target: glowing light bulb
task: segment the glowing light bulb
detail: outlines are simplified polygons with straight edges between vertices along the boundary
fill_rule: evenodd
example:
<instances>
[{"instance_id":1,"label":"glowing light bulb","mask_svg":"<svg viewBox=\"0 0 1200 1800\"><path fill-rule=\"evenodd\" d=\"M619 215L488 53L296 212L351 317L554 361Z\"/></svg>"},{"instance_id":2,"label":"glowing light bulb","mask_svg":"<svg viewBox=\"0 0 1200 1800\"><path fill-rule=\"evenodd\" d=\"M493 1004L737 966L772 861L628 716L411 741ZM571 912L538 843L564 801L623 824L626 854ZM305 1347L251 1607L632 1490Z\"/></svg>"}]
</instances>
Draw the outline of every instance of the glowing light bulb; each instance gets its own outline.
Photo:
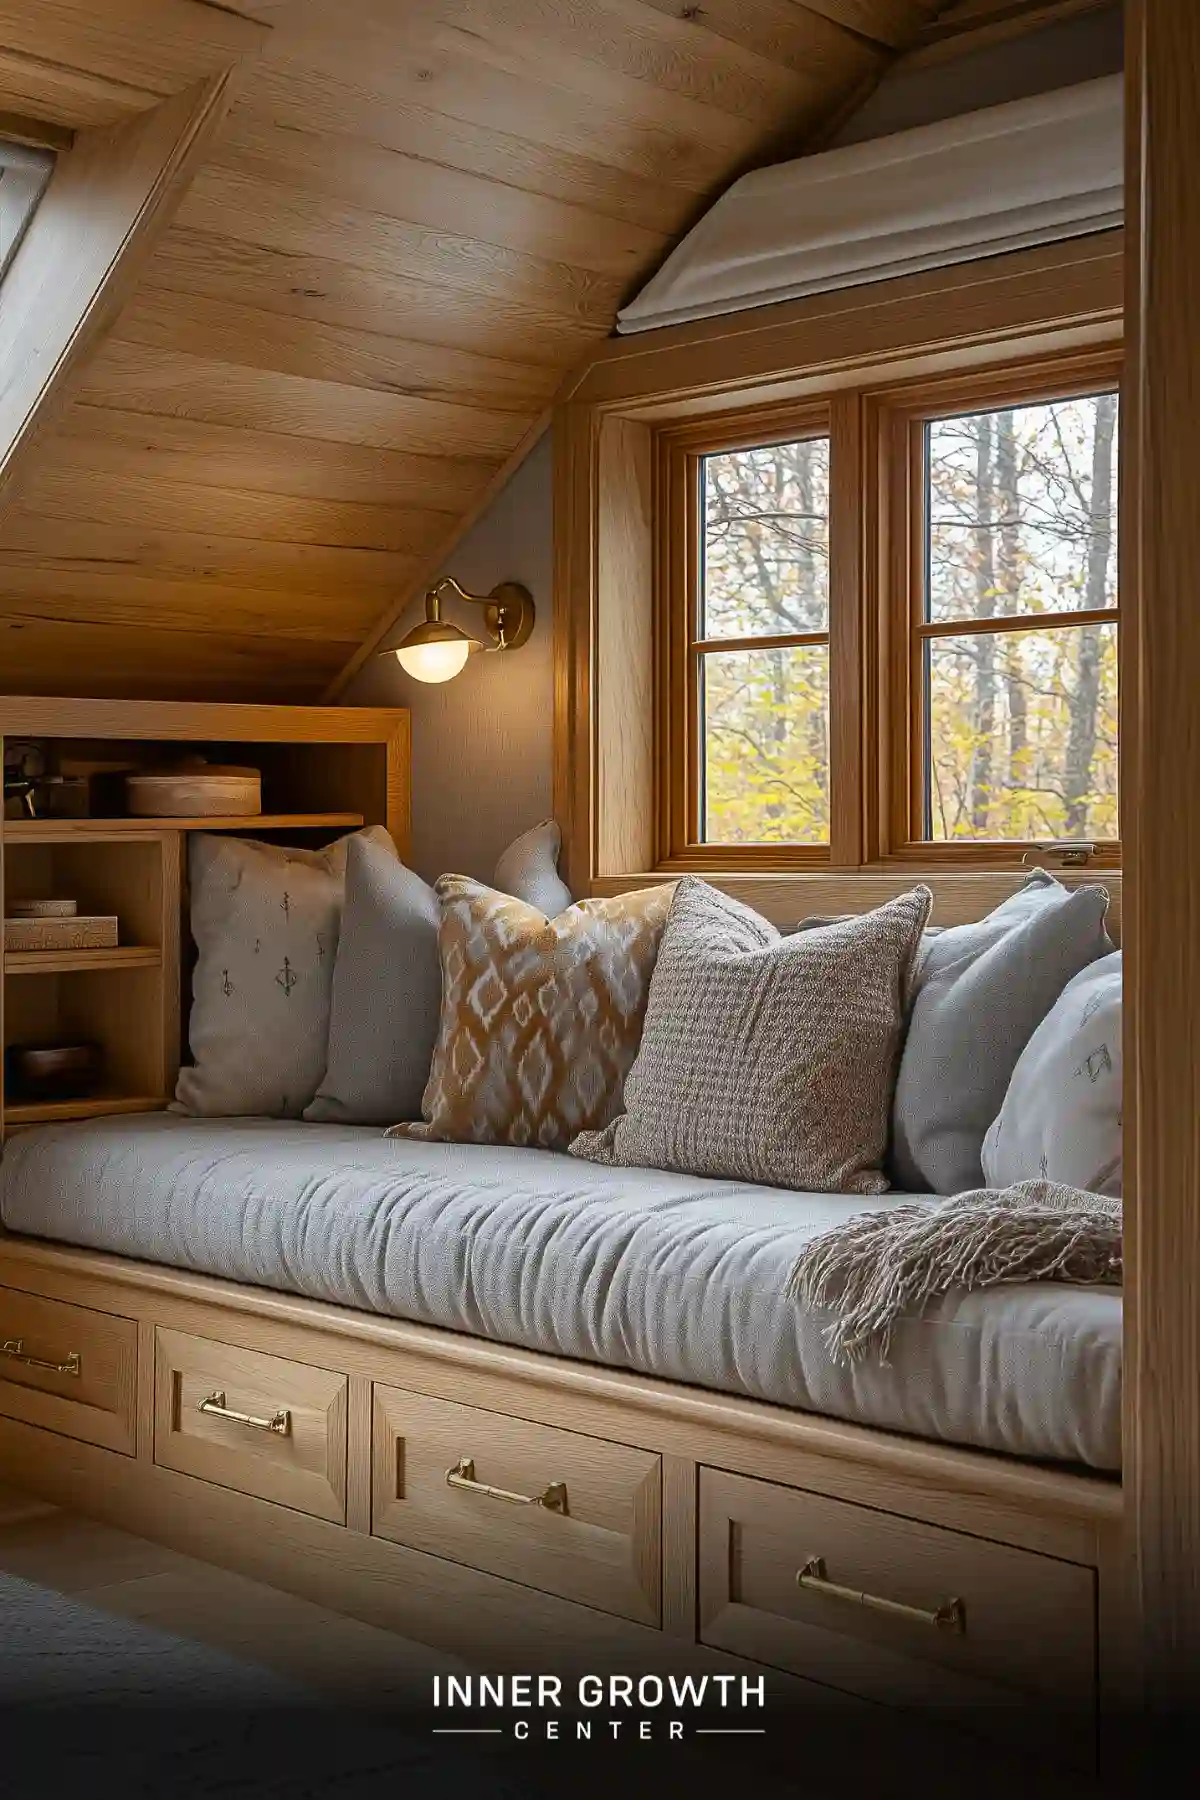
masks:
<instances>
[{"instance_id":1,"label":"glowing light bulb","mask_svg":"<svg viewBox=\"0 0 1200 1800\"><path fill-rule=\"evenodd\" d=\"M432 684L445 682L456 676L466 664L472 647L469 639L463 636L456 639L412 644L403 644L395 648L395 655L402 668L415 679Z\"/></svg>"}]
</instances>

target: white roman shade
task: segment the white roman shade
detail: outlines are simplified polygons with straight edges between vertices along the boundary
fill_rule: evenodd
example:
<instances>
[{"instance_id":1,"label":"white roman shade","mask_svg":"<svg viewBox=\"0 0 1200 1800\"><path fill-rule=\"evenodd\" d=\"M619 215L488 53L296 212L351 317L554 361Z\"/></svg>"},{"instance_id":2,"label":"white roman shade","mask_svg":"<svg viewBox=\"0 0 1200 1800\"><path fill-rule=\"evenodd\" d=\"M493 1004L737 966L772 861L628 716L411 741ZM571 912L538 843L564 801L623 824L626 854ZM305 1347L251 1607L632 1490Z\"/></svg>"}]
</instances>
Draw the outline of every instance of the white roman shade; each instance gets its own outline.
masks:
<instances>
[{"instance_id":1,"label":"white roman shade","mask_svg":"<svg viewBox=\"0 0 1200 1800\"><path fill-rule=\"evenodd\" d=\"M711 208L617 321L621 333L645 330L905 274L1117 226L1123 220L1123 80L1118 74L750 173L739 181Z\"/></svg>"},{"instance_id":2,"label":"white roman shade","mask_svg":"<svg viewBox=\"0 0 1200 1800\"><path fill-rule=\"evenodd\" d=\"M53 168L54 158L51 152L0 139L0 278L3 273L44 190Z\"/></svg>"}]
</instances>

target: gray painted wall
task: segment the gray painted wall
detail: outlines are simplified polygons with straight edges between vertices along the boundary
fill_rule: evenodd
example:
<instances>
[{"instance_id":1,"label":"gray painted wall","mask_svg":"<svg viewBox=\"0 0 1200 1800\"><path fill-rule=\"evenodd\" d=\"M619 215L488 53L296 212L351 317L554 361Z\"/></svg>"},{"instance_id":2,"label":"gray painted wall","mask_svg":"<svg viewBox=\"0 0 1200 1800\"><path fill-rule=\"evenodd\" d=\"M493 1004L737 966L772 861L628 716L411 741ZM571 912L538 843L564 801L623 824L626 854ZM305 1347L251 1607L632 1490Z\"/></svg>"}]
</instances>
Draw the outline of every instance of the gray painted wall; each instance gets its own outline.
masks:
<instances>
[{"instance_id":1,"label":"gray painted wall","mask_svg":"<svg viewBox=\"0 0 1200 1800\"><path fill-rule=\"evenodd\" d=\"M521 579L532 589L539 611L535 633L527 646L511 655L473 658L461 675L441 688L408 679L391 656L371 661L345 695L349 704L408 705L413 723L413 864L427 880L454 869L489 881L498 854L512 838L550 812L552 772L552 493L550 436L546 436L459 548L445 570L473 591L486 591L503 579ZM852 143L1118 71L1122 53L1120 5L952 61L912 72L897 67L840 132L837 144ZM446 612L467 630L479 631L474 608ZM388 640L395 643L423 614L418 603Z\"/></svg>"},{"instance_id":2,"label":"gray painted wall","mask_svg":"<svg viewBox=\"0 0 1200 1800\"><path fill-rule=\"evenodd\" d=\"M413 741L413 865L428 881L451 870L490 881L497 857L510 841L551 811L552 627L552 454L548 433L454 554L444 570L472 592L487 592L501 580L522 580L534 595L538 616L532 638L516 652L472 657L461 675L437 687L410 679L391 655L370 660L346 693L347 704L402 705L411 708ZM479 609L448 601L443 613L474 636L483 635ZM416 604L388 637L395 644L423 615L423 603Z\"/></svg>"}]
</instances>

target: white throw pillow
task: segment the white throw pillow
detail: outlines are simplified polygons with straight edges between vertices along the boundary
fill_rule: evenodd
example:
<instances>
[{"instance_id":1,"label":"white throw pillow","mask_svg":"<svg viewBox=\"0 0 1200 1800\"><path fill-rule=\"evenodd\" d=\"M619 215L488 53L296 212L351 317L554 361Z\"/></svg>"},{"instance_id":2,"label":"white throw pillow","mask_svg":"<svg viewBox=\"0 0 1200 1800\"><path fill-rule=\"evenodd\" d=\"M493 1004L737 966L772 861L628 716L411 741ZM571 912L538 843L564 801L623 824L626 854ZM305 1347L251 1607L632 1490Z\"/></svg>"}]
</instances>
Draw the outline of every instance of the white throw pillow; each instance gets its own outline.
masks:
<instances>
[{"instance_id":1,"label":"white throw pillow","mask_svg":"<svg viewBox=\"0 0 1200 1800\"><path fill-rule=\"evenodd\" d=\"M198 950L188 1035L194 1063L180 1070L176 1091L177 1108L201 1116L258 1115L299 1118L318 1090L326 1063L333 973L340 926L349 836L317 852L233 837L195 833L188 844L192 934ZM358 835L396 855L389 833L377 825Z\"/></svg>"},{"instance_id":2,"label":"white throw pillow","mask_svg":"<svg viewBox=\"0 0 1200 1800\"><path fill-rule=\"evenodd\" d=\"M986 1134L982 1156L984 1174L989 1186L1004 1187L1022 1180L1041 1177L1105 1195L1120 1195L1122 1187L1122 960L1120 951L1098 960L1073 978L1028 1042L1017 1063L1000 1112Z\"/></svg>"}]
</instances>

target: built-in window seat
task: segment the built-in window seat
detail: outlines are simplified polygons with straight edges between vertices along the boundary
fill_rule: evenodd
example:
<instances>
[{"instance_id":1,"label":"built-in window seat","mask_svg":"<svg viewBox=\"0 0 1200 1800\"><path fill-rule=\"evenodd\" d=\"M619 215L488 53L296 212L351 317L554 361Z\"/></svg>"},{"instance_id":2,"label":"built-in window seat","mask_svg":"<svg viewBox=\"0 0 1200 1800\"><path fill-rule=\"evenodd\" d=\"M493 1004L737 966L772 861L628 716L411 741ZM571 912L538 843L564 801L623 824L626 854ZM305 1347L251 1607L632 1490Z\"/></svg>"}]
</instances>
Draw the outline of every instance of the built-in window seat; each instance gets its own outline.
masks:
<instances>
[{"instance_id":1,"label":"built-in window seat","mask_svg":"<svg viewBox=\"0 0 1200 1800\"><path fill-rule=\"evenodd\" d=\"M874 1353L857 1365L833 1362L823 1343L827 1320L786 1293L791 1266L806 1241L852 1215L910 1199L800 1193L641 1169L611 1169L544 1151L390 1140L374 1129L246 1119L204 1121L160 1113L21 1133L6 1148L1 1186L3 1223L12 1232L185 1269L591 1363L598 1363L938 1441L1112 1471L1120 1464L1121 1297L1115 1289L1026 1284L945 1296L897 1329L886 1364Z\"/></svg>"}]
</instances>

